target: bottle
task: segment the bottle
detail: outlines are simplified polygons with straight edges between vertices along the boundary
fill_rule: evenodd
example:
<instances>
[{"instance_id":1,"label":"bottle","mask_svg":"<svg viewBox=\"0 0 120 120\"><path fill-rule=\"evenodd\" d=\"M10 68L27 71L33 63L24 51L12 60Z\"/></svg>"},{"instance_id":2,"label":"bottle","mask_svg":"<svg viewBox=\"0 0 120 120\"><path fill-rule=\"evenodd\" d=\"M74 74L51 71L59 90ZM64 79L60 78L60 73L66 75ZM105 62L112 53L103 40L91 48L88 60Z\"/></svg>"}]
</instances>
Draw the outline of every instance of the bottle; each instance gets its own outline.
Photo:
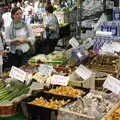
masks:
<instances>
[{"instance_id":1,"label":"bottle","mask_svg":"<svg viewBox=\"0 0 120 120\"><path fill-rule=\"evenodd\" d=\"M117 8L119 7L115 8L114 15L114 20L119 20L120 19L119 8Z\"/></svg>"},{"instance_id":2,"label":"bottle","mask_svg":"<svg viewBox=\"0 0 120 120\"><path fill-rule=\"evenodd\" d=\"M103 22L103 24L101 26L101 31L109 31L109 25L108 27L107 22Z\"/></svg>"},{"instance_id":3,"label":"bottle","mask_svg":"<svg viewBox=\"0 0 120 120\"><path fill-rule=\"evenodd\" d=\"M118 20L117 29L117 36L120 37L120 22Z\"/></svg>"},{"instance_id":4,"label":"bottle","mask_svg":"<svg viewBox=\"0 0 120 120\"><path fill-rule=\"evenodd\" d=\"M113 36L117 36L117 26L115 22L113 22L110 27L110 31L111 31Z\"/></svg>"}]
</instances>

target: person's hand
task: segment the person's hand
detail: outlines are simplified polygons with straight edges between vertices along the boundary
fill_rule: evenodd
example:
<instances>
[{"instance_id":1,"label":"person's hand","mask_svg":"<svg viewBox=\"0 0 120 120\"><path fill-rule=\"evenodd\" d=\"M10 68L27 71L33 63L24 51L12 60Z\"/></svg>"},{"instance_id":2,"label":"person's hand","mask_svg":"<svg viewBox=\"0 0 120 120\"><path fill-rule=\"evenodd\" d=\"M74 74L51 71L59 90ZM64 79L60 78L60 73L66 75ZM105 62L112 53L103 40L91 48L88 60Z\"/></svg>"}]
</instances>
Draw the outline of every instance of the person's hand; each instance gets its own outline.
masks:
<instances>
[{"instance_id":1,"label":"person's hand","mask_svg":"<svg viewBox=\"0 0 120 120\"><path fill-rule=\"evenodd\" d=\"M26 38L24 37L20 37L22 38L16 38L19 43L22 44L30 41Z\"/></svg>"},{"instance_id":2,"label":"person's hand","mask_svg":"<svg viewBox=\"0 0 120 120\"><path fill-rule=\"evenodd\" d=\"M2 50L4 51L0 51L0 56L2 56L7 53L9 52L6 50Z\"/></svg>"},{"instance_id":3,"label":"person's hand","mask_svg":"<svg viewBox=\"0 0 120 120\"><path fill-rule=\"evenodd\" d=\"M51 30L55 30L57 29L53 26L50 26L49 29Z\"/></svg>"},{"instance_id":4,"label":"person's hand","mask_svg":"<svg viewBox=\"0 0 120 120\"><path fill-rule=\"evenodd\" d=\"M18 46L22 43L20 43L20 38L16 38L12 40L11 39L11 43L14 45Z\"/></svg>"},{"instance_id":5,"label":"person's hand","mask_svg":"<svg viewBox=\"0 0 120 120\"><path fill-rule=\"evenodd\" d=\"M39 26L40 28L44 28L44 25L43 24L39 24Z\"/></svg>"},{"instance_id":6,"label":"person's hand","mask_svg":"<svg viewBox=\"0 0 120 120\"><path fill-rule=\"evenodd\" d=\"M0 51L0 56L4 55L3 54L3 51Z\"/></svg>"}]
</instances>

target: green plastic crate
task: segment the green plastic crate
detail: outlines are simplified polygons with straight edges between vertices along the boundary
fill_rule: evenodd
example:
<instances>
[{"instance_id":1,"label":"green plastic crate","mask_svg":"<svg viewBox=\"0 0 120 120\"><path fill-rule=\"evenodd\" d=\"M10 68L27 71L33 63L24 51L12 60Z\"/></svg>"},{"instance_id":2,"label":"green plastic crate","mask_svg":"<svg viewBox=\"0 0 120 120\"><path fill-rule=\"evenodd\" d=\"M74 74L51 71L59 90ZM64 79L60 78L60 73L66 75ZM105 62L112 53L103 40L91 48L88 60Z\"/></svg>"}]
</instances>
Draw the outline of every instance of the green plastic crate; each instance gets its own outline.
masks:
<instances>
[{"instance_id":1,"label":"green plastic crate","mask_svg":"<svg viewBox=\"0 0 120 120\"><path fill-rule=\"evenodd\" d=\"M21 115L12 115L14 116L6 117L0 117L0 120L28 120L28 119Z\"/></svg>"}]
</instances>

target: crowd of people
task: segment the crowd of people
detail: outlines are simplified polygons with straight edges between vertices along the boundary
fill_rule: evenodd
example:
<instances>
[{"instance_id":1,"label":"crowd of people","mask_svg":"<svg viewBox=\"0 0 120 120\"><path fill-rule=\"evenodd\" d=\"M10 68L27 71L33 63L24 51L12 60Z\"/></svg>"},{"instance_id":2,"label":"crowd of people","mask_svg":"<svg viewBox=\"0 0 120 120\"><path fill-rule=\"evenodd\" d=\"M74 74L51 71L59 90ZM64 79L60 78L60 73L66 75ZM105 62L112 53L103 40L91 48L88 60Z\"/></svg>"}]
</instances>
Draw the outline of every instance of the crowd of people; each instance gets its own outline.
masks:
<instances>
[{"instance_id":1,"label":"crowd of people","mask_svg":"<svg viewBox=\"0 0 120 120\"><path fill-rule=\"evenodd\" d=\"M24 6L25 4L25 7L21 6L21 4L20 3L14 4L11 5L11 9L8 9L8 11L2 15L3 23L4 26L1 26L0 41L0 62L1 67L3 63L4 66L4 61L2 56L6 55L4 54L9 54L9 58L8 61L11 67L13 65L19 67L22 65L26 64L27 60L31 57L32 53L31 51L34 50L35 35L33 33L31 28L30 23L34 23L35 20L41 25L44 29L43 37L45 46L45 54L48 54L53 51L58 41L59 37L59 26L58 21L56 17L53 13L54 9L52 5L51 4L47 4L44 8L40 7L37 7L41 4L37 3L36 2L36 6L34 7L31 6L28 1L25 1ZM41 18L40 19L39 14L41 14ZM37 18L36 20L35 17L37 14ZM44 12L42 11L43 9L44 11ZM3 35L1 34L4 33ZM8 50L9 47L9 52ZM43 15L44 13L44 17Z\"/></svg>"}]
</instances>

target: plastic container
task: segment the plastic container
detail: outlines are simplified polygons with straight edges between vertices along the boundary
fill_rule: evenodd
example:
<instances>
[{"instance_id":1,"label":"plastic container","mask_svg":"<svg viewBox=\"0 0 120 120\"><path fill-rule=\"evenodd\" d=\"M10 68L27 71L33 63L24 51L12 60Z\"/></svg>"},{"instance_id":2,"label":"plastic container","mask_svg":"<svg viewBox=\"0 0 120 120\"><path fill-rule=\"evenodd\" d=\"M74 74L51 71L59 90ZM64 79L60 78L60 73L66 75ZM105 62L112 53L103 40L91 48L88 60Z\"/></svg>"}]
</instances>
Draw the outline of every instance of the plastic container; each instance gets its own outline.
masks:
<instances>
[{"instance_id":1,"label":"plastic container","mask_svg":"<svg viewBox=\"0 0 120 120\"><path fill-rule=\"evenodd\" d=\"M8 117L0 117L0 120L27 120L24 116L16 114L15 115Z\"/></svg>"},{"instance_id":2,"label":"plastic container","mask_svg":"<svg viewBox=\"0 0 120 120\"><path fill-rule=\"evenodd\" d=\"M64 63L65 64L69 64L67 65L73 66L78 65L85 61L88 57L88 52L83 45L78 46L76 49L74 49L72 50L71 55Z\"/></svg>"}]
</instances>

